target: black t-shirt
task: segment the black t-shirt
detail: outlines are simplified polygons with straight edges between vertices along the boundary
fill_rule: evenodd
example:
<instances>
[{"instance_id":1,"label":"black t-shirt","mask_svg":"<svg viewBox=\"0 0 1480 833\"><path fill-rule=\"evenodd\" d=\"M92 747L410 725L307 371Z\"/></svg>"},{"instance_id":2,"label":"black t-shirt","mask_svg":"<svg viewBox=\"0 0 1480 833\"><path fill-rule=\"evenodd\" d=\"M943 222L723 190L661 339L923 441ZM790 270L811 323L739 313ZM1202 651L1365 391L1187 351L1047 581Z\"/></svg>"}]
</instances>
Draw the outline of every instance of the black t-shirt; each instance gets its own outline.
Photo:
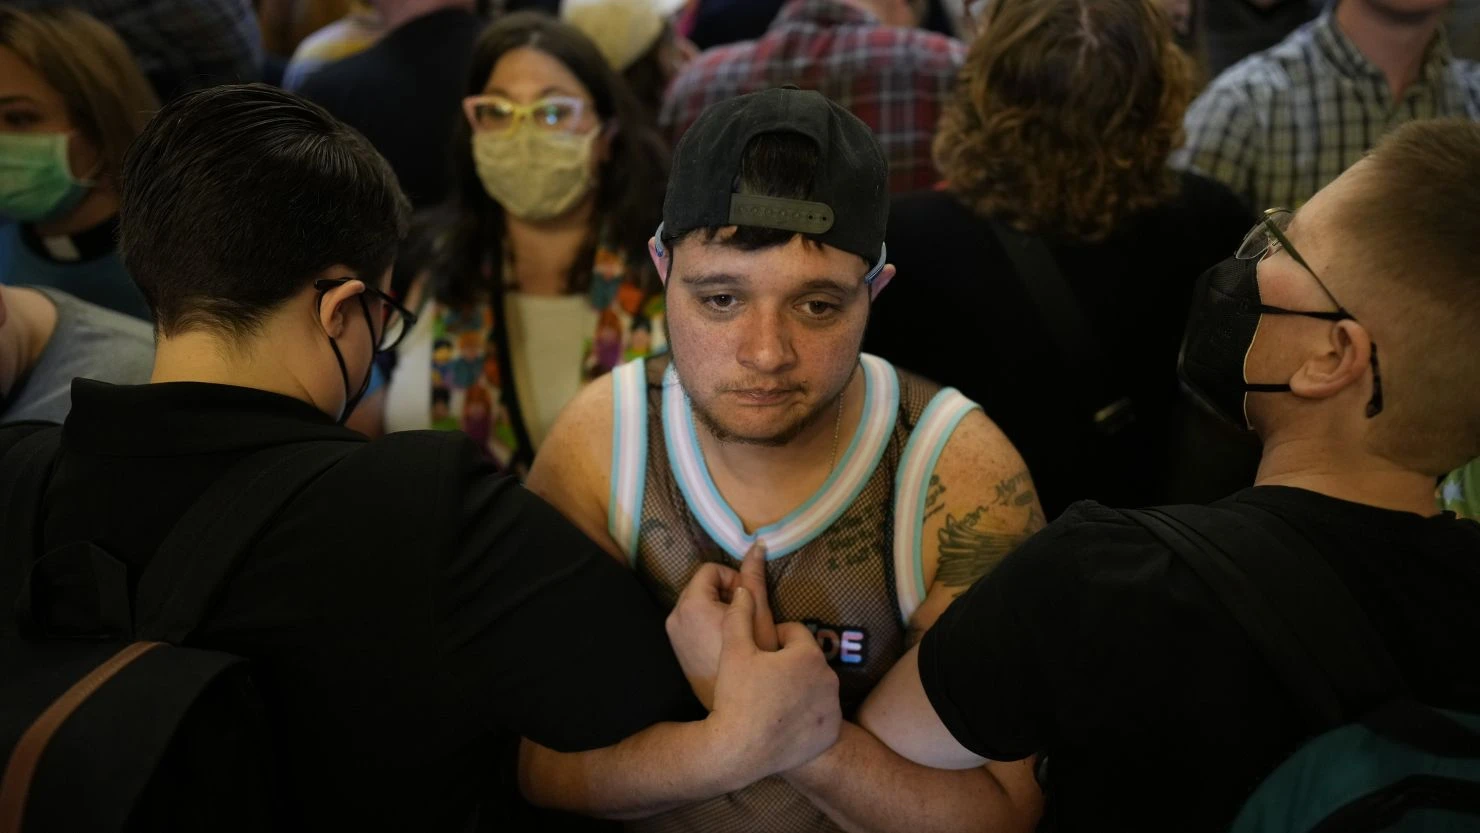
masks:
<instances>
[{"instance_id":1,"label":"black t-shirt","mask_svg":"<svg viewBox=\"0 0 1480 833\"><path fill-rule=\"evenodd\" d=\"M1094 432L1091 416L1102 404L1085 400L1086 379L1075 377L989 224L947 192L926 192L900 196L893 201L887 239L889 258L899 272L875 306L864 349L942 384L955 387L981 405L1024 455L1050 519L1076 500L1093 499L1113 506L1214 500L1251 483L1257 449L1245 453L1236 435L1199 420L1194 446L1209 446L1204 433L1233 446L1225 466L1207 460L1195 471L1178 470L1180 434L1194 418L1182 403L1175 367L1195 281L1208 268L1233 254L1255 220L1227 187L1194 174L1182 174L1179 196L1130 220L1110 238L1094 245L1041 237L1078 304L1113 380L1111 396L1131 398L1138 420L1116 443L1129 451L1102 459L1094 457L1109 448ZM1231 471L1230 475L1203 484L1209 472Z\"/></svg>"},{"instance_id":2,"label":"black t-shirt","mask_svg":"<svg viewBox=\"0 0 1480 833\"><path fill-rule=\"evenodd\" d=\"M922 681L934 708L957 739L977 754L1005 761L1047 754L1048 830L1210 831L1223 829L1258 783L1310 733L1296 704L1220 602L1184 563L1138 524L1099 504L1080 503L1028 542L954 604L924 639L919 657ZM1349 587L1420 700L1437 706L1474 710L1480 705L1480 667L1474 661L1480 640L1480 526L1448 515L1429 518L1342 501L1299 489L1256 486L1218 505L1252 504L1274 513L1303 533ZM1376 704L1349 704L1354 717Z\"/></svg>"},{"instance_id":3,"label":"black t-shirt","mask_svg":"<svg viewBox=\"0 0 1480 833\"><path fill-rule=\"evenodd\" d=\"M298 400L250 389L197 383L118 387L78 380L55 475L45 499L44 543L47 548L89 539L129 565L134 580L180 516L214 479L246 454L264 447L315 439L364 443L297 496L263 534L190 644L248 657L273 719L279 751L313 830L461 831L477 808L484 822L506 820L513 800L510 759L516 735L565 751L605 747L660 720L694 718L697 707L669 646L660 614L632 575L516 480L497 475L468 438L455 432L411 432L369 442ZM34 426L0 430L0 455Z\"/></svg>"},{"instance_id":4,"label":"black t-shirt","mask_svg":"<svg viewBox=\"0 0 1480 833\"><path fill-rule=\"evenodd\" d=\"M470 153L469 148L453 148L454 129L462 117L461 102L466 92L474 45L485 21L466 10L446 9L407 22L361 53L329 64L307 78L299 92L324 107L335 116L361 132L388 161L407 196L418 209L442 202L450 193L452 153Z\"/></svg>"}]
</instances>

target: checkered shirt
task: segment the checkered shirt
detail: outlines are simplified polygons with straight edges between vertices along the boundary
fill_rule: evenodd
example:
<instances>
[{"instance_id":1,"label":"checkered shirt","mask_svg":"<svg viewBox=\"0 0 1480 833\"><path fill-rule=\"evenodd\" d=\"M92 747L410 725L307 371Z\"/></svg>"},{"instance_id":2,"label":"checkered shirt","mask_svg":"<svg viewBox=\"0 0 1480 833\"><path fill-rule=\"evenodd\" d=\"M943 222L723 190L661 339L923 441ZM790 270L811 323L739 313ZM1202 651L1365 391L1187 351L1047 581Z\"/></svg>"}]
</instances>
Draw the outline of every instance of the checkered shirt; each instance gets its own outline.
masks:
<instances>
[{"instance_id":1,"label":"checkered shirt","mask_svg":"<svg viewBox=\"0 0 1480 833\"><path fill-rule=\"evenodd\" d=\"M1480 65L1452 58L1446 38L1442 32L1430 47L1418 80L1395 102L1386 78L1339 29L1329 11L1267 51L1251 56L1220 75L1190 108L1185 121L1188 143L1172 156L1173 166L1192 169L1226 183L1256 211L1271 207L1298 207L1358 160L1389 131L1406 122L1435 117L1480 118Z\"/></svg>"},{"instance_id":2,"label":"checkered shirt","mask_svg":"<svg viewBox=\"0 0 1480 833\"><path fill-rule=\"evenodd\" d=\"M890 190L896 193L929 188L938 180L930 148L941 112L952 92L965 52L964 45L954 39L921 30L888 26L861 9L833 0L795 0L784 7L763 38L708 50L689 66L670 88L659 120L675 142L709 104L741 95L789 84L818 91L853 112L875 132L890 163Z\"/></svg>"}]
</instances>

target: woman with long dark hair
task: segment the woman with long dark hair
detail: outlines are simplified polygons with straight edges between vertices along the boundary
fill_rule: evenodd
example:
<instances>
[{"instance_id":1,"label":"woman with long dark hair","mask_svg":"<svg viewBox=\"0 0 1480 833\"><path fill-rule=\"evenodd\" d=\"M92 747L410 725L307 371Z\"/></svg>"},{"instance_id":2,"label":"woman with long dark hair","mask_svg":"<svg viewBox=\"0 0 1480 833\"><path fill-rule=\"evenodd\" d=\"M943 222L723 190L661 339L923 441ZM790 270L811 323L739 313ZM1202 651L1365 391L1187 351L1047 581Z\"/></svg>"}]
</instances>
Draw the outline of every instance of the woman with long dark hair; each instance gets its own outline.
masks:
<instances>
[{"instance_id":1,"label":"woman with long dark hair","mask_svg":"<svg viewBox=\"0 0 1480 833\"><path fill-rule=\"evenodd\" d=\"M661 348L662 290L645 249L657 224L666 183L667 153L626 86L587 37L563 22L534 13L507 15L485 32L476 47L455 154L458 187L448 228L439 236L429 295L417 328L409 335L388 390L385 422L388 430L452 426L473 428L495 460L518 470L527 465L561 407L586 383L624 360Z\"/></svg>"}]
</instances>

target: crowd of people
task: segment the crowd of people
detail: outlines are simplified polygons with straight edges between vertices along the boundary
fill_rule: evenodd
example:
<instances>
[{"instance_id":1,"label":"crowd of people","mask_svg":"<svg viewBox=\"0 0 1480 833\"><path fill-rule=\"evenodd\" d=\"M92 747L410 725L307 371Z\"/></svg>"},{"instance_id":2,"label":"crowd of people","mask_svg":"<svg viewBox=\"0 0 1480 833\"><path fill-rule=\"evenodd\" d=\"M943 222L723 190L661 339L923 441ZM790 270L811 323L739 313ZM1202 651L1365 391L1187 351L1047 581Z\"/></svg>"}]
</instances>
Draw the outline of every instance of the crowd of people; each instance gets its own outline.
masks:
<instances>
[{"instance_id":1,"label":"crowd of people","mask_svg":"<svg viewBox=\"0 0 1480 833\"><path fill-rule=\"evenodd\" d=\"M1480 156L1480 66L1466 59L1480 12L1464 0L133 0L0 0L0 756L0 829L311 830L924 831L1337 831L1342 818L1480 830L1480 564Z\"/></svg>"}]
</instances>

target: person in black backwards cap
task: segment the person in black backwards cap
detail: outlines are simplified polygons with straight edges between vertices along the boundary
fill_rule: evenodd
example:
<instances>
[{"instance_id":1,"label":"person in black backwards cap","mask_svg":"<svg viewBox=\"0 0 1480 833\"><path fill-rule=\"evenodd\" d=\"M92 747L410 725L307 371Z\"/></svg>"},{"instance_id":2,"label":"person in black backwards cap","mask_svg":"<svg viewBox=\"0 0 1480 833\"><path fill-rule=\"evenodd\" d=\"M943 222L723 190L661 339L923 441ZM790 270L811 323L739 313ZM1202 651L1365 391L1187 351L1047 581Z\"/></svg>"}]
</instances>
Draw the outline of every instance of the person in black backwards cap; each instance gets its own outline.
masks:
<instances>
[{"instance_id":1,"label":"person in black backwards cap","mask_svg":"<svg viewBox=\"0 0 1480 833\"><path fill-rule=\"evenodd\" d=\"M861 120L817 93L791 88L748 95L710 106L679 144L652 256L665 283L671 356L629 363L588 388L565 411L537 460L528 483L631 569L671 610L668 631L697 695L709 704L724 601L738 585L758 603L757 644L771 648L772 618L805 622L838 672L845 718L953 599L1044 522L1032 482L1017 451L973 402L860 352L871 305L893 276L883 243L888 210L887 165L879 144ZM1032 812L1037 793L1025 764L992 765L999 773L930 771L898 757L859 727L845 722L839 743L807 765L758 782L737 793L667 813L637 826L643 830L913 830L923 821L962 829L998 822L987 811L1005 799Z\"/></svg>"}]
</instances>

